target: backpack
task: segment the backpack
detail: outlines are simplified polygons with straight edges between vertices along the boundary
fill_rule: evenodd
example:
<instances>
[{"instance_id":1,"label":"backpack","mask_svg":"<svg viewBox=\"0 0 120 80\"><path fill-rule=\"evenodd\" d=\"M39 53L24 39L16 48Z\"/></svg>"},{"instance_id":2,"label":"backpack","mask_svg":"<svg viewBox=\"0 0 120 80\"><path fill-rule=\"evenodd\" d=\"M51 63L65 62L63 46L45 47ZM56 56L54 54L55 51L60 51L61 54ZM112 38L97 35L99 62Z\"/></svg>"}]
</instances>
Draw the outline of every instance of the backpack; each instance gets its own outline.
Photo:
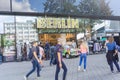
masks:
<instances>
[{"instance_id":1,"label":"backpack","mask_svg":"<svg viewBox=\"0 0 120 80\"><path fill-rule=\"evenodd\" d=\"M28 56L30 60L33 58L33 52L31 47L29 50L29 52Z\"/></svg>"},{"instance_id":2,"label":"backpack","mask_svg":"<svg viewBox=\"0 0 120 80\"><path fill-rule=\"evenodd\" d=\"M54 49L54 57L52 63L54 65L58 64L57 63L57 56L58 46L55 46Z\"/></svg>"},{"instance_id":3,"label":"backpack","mask_svg":"<svg viewBox=\"0 0 120 80\"><path fill-rule=\"evenodd\" d=\"M38 45L36 48L37 53L36 51L37 55L37 57L40 58L40 53L39 55L40 50Z\"/></svg>"},{"instance_id":4,"label":"backpack","mask_svg":"<svg viewBox=\"0 0 120 80\"><path fill-rule=\"evenodd\" d=\"M61 46L60 45L56 45L54 49L55 53L54 51L54 57L52 63L54 65L56 65L58 61L57 55L58 49L60 49Z\"/></svg>"}]
</instances>

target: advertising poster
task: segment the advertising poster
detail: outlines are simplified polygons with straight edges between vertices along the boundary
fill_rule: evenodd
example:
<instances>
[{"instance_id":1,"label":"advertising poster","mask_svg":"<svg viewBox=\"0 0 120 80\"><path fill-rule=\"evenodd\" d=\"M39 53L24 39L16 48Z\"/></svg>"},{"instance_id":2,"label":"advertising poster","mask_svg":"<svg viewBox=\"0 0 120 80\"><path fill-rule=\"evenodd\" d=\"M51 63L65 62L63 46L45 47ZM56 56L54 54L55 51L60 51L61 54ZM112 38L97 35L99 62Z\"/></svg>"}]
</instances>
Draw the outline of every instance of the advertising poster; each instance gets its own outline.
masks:
<instances>
[{"instance_id":1,"label":"advertising poster","mask_svg":"<svg viewBox=\"0 0 120 80\"><path fill-rule=\"evenodd\" d=\"M5 34L7 35L3 35L5 36L1 38L3 38L4 48L3 57L4 55L4 61L14 61L16 52L15 51L15 35L13 34Z\"/></svg>"}]
</instances>

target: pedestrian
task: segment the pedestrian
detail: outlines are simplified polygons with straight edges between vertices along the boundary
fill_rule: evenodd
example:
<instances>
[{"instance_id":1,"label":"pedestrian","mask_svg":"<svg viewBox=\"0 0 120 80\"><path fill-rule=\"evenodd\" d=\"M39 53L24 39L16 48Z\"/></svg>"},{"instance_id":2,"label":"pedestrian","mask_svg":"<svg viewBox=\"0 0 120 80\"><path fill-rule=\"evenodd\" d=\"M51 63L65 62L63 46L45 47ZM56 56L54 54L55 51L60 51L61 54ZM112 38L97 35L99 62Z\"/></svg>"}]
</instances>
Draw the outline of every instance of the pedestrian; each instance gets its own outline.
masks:
<instances>
[{"instance_id":1,"label":"pedestrian","mask_svg":"<svg viewBox=\"0 0 120 80\"><path fill-rule=\"evenodd\" d=\"M86 71L87 61L87 56L88 50L88 46L86 42L87 41L82 41L82 43L80 45L80 49L79 50L80 54L80 58L79 63L78 70L81 70L81 67L83 59L84 59L84 71L83 69L84 73Z\"/></svg>"},{"instance_id":2,"label":"pedestrian","mask_svg":"<svg viewBox=\"0 0 120 80\"><path fill-rule=\"evenodd\" d=\"M0 49L0 65L3 61L3 51L1 46Z\"/></svg>"},{"instance_id":3,"label":"pedestrian","mask_svg":"<svg viewBox=\"0 0 120 80\"><path fill-rule=\"evenodd\" d=\"M74 49L77 48L76 42L73 40L72 39L72 44L71 44Z\"/></svg>"},{"instance_id":4,"label":"pedestrian","mask_svg":"<svg viewBox=\"0 0 120 80\"><path fill-rule=\"evenodd\" d=\"M24 43L23 52L23 60L27 60L27 45L28 44Z\"/></svg>"},{"instance_id":5,"label":"pedestrian","mask_svg":"<svg viewBox=\"0 0 120 80\"><path fill-rule=\"evenodd\" d=\"M57 51L56 55L57 53L56 58L56 67L55 80L58 80L58 75L60 71L61 67L64 71L63 74L63 80L66 80L67 70L67 68L64 62L63 61L61 49L62 47L59 41L57 45L56 46L56 51Z\"/></svg>"},{"instance_id":6,"label":"pedestrian","mask_svg":"<svg viewBox=\"0 0 120 80\"><path fill-rule=\"evenodd\" d=\"M39 55L40 53L39 58L40 59L42 63L41 62L41 67L43 67L43 61L42 60L44 56L44 50L42 46L42 43L40 43L39 46Z\"/></svg>"},{"instance_id":7,"label":"pedestrian","mask_svg":"<svg viewBox=\"0 0 120 80\"><path fill-rule=\"evenodd\" d=\"M29 60L29 55L28 57L30 48L30 44L31 43L27 42L27 46L26 50L27 54L27 60Z\"/></svg>"},{"instance_id":8,"label":"pedestrian","mask_svg":"<svg viewBox=\"0 0 120 80\"><path fill-rule=\"evenodd\" d=\"M46 60L50 60L49 59L50 47L50 43L49 45L48 41L46 41L45 48Z\"/></svg>"},{"instance_id":9,"label":"pedestrian","mask_svg":"<svg viewBox=\"0 0 120 80\"><path fill-rule=\"evenodd\" d=\"M98 41L95 41L93 50L96 55L100 50L100 45Z\"/></svg>"},{"instance_id":10,"label":"pedestrian","mask_svg":"<svg viewBox=\"0 0 120 80\"><path fill-rule=\"evenodd\" d=\"M106 44L107 50L108 50L106 55L107 61L110 67L112 74L114 72L113 63L114 63L119 73L120 71L119 64L118 63L118 59L116 57L118 53L116 49L116 42L115 42L113 37L112 36L108 38L108 43Z\"/></svg>"},{"instance_id":11,"label":"pedestrian","mask_svg":"<svg viewBox=\"0 0 120 80\"><path fill-rule=\"evenodd\" d=\"M33 68L32 69L28 74L27 72L27 74L24 78L25 80L29 79L28 78L36 69L37 67L37 77L39 80L40 74L40 65L39 65L41 62L40 58L39 60L39 55L37 51L37 47L36 49L37 45L37 42L35 41L33 42L32 51L32 55L33 55L31 60Z\"/></svg>"},{"instance_id":12,"label":"pedestrian","mask_svg":"<svg viewBox=\"0 0 120 80\"><path fill-rule=\"evenodd\" d=\"M54 57L55 51L55 47L52 43L52 46L50 48L50 67L52 64L53 59Z\"/></svg>"},{"instance_id":13,"label":"pedestrian","mask_svg":"<svg viewBox=\"0 0 120 80\"><path fill-rule=\"evenodd\" d=\"M21 47L20 43L17 43L16 47L17 49L17 60L19 61L23 60L22 59Z\"/></svg>"}]
</instances>

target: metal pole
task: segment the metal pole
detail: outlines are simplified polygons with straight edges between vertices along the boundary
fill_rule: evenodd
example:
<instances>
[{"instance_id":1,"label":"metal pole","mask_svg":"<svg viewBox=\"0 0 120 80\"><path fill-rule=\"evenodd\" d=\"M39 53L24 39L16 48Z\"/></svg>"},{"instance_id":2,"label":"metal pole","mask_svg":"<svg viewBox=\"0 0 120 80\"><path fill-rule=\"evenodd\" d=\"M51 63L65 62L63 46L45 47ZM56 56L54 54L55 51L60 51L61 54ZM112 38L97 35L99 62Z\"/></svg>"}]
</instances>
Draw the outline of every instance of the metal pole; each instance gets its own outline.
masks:
<instances>
[{"instance_id":1,"label":"metal pole","mask_svg":"<svg viewBox=\"0 0 120 80\"><path fill-rule=\"evenodd\" d=\"M17 39L16 35L17 37L16 25L16 16L14 16L14 22L15 34L15 60L17 60L17 47L16 42L17 44L16 40L17 41L16 37Z\"/></svg>"},{"instance_id":2,"label":"metal pole","mask_svg":"<svg viewBox=\"0 0 120 80\"><path fill-rule=\"evenodd\" d=\"M86 41L85 29L85 18L84 20L84 29L83 27L84 33L84 38Z\"/></svg>"},{"instance_id":3,"label":"metal pole","mask_svg":"<svg viewBox=\"0 0 120 80\"><path fill-rule=\"evenodd\" d=\"M10 0L10 12L12 12L12 0Z\"/></svg>"},{"instance_id":4,"label":"metal pole","mask_svg":"<svg viewBox=\"0 0 120 80\"><path fill-rule=\"evenodd\" d=\"M77 48L78 48L79 44L78 46L77 35L77 31L75 27L75 40Z\"/></svg>"}]
</instances>

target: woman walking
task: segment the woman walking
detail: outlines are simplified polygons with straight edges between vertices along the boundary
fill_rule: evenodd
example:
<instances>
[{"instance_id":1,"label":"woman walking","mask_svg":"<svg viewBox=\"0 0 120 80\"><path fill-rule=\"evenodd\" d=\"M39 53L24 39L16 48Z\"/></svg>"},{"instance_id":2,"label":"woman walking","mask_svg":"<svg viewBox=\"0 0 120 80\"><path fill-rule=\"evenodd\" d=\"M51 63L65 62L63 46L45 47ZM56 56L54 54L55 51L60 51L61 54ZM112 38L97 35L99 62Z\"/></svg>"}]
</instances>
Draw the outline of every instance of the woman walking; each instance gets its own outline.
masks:
<instances>
[{"instance_id":1,"label":"woman walking","mask_svg":"<svg viewBox=\"0 0 120 80\"><path fill-rule=\"evenodd\" d=\"M87 43L84 41L83 40L80 46L80 59L79 63L78 70L81 70L81 67L83 59L84 59L84 70L82 71L86 71L86 67L87 63L86 64L87 60L88 47Z\"/></svg>"},{"instance_id":2,"label":"woman walking","mask_svg":"<svg viewBox=\"0 0 120 80\"><path fill-rule=\"evenodd\" d=\"M107 50L108 50L106 55L107 61L110 67L112 74L114 71L113 66L113 62L114 63L119 73L120 71L120 70L118 62L118 57L116 47L116 42L115 42L113 37L109 37L108 39L108 43L106 44Z\"/></svg>"},{"instance_id":3,"label":"woman walking","mask_svg":"<svg viewBox=\"0 0 120 80\"><path fill-rule=\"evenodd\" d=\"M60 71L61 67L64 71L63 74L63 79L61 80L66 80L67 70L67 68L65 64L62 59L62 57L61 46L59 42L56 46L56 53L57 51L56 60L56 67L55 80L58 80L58 75Z\"/></svg>"}]
</instances>

